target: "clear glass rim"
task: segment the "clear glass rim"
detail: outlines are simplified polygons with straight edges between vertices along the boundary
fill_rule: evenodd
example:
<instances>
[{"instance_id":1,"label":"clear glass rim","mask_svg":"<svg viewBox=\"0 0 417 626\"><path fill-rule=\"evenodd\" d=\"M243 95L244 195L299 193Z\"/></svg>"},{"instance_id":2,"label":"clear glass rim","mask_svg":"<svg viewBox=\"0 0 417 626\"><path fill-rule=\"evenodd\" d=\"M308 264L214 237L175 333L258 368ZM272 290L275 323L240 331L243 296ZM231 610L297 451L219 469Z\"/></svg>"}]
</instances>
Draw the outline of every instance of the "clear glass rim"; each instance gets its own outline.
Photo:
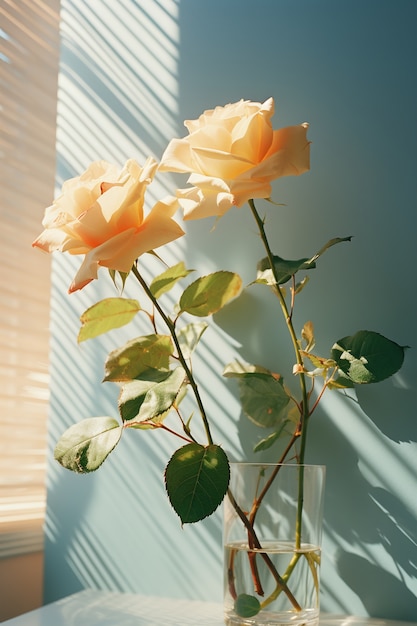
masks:
<instances>
[{"instance_id":1,"label":"clear glass rim","mask_svg":"<svg viewBox=\"0 0 417 626\"><path fill-rule=\"evenodd\" d=\"M303 469L313 468L326 469L326 465L314 464L300 464L295 462L287 463L262 462L258 461L251 462L241 461L230 461L229 464L232 467L242 466L249 467L260 467L270 468L279 466L289 468L305 468Z\"/></svg>"}]
</instances>

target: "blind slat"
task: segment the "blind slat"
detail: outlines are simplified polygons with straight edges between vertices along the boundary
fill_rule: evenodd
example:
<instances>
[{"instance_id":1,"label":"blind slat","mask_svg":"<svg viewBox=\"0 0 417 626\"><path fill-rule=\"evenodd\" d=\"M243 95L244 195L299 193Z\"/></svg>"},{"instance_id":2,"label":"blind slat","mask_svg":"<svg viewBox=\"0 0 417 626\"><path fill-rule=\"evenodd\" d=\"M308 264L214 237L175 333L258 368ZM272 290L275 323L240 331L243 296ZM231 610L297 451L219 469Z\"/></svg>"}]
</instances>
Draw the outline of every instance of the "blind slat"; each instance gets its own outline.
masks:
<instances>
[{"instance_id":1,"label":"blind slat","mask_svg":"<svg viewBox=\"0 0 417 626\"><path fill-rule=\"evenodd\" d=\"M56 109L59 54L59 0L23 0L19 3L7 2L0 6L0 83L1 87L0 150L0 182L2 189L2 201L0 209L0 243L4 260L0 272L0 438L0 557L28 552L42 547L42 527L45 510L46 427L48 400L48 381L50 258L32 249L31 243L40 233L44 208L51 203L54 191Z\"/></svg>"}]
</instances>

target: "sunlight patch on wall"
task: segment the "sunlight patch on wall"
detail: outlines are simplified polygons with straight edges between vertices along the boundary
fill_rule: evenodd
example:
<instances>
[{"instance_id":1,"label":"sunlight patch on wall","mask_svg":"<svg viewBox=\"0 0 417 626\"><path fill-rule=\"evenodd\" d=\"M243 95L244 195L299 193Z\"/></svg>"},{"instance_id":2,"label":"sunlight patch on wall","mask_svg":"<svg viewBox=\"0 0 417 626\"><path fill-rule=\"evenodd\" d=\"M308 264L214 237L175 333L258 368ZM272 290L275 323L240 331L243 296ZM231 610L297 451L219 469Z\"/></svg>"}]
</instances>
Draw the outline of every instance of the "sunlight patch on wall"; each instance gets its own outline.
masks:
<instances>
[{"instance_id":1,"label":"sunlight patch on wall","mask_svg":"<svg viewBox=\"0 0 417 626\"><path fill-rule=\"evenodd\" d=\"M95 474L80 477L65 470L51 460L48 470L48 514L46 526L46 601L86 586L154 594L159 592L180 597L185 595L211 599L221 591L221 508L209 520L183 529L165 494L163 475L167 461L182 442L166 432L126 430L118 447ZM62 6L62 49L58 99L57 166L57 194L64 180L81 174L91 161L103 159L122 165L128 158L134 158L142 165L149 154L159 159L169 140L179 134L178 105L178 2L174 0L122 0L114 12L114 5L104 0L89 4L76 0L64 0ZM67 289L81 262L80 258L57 253L53 259L51 406L49 433L51 453L63 430L87 417L108 415L118 419L117 400L119 387L111 383L102 383L105 359L110 351L136 336L152 332L147 316L140 316L127 326L78 345L79 316L96 301L117 294L106 270L99 270L99 279L75 294L68 295ZM235 348L224 331L214 324L201 344L196 360L200 385L210 417L215 423L215 439L223 444L227 441L231 410L240 413L233 393L225 388L219 393L218 384L225 360L232 360ZM175 191L177 185L170 175L158 175L147 190L147 205ZM185 242L181 239L158 251L169 266L184 258ZM165 269L155 258L145 255L139 259L140 271L148 281ZM136 298L149 309L144 297L130 278L123 295ZM172 312L183 285L164 295L165 305ZM194 403L188 397L184 402L184 416L195 411ZM238 456L239 444L237 433L228 446ZM203 428L196 414L196 432L205 440ZM184 261L192 268L194 260L188 252Z\"/></svg>"},{"instance_id":2,"label":"sunlight patch on wall","mask_svg":"<svg viewBox=\"0 0 417 626\"><path fill-rule=\"evenodd\" d=\"M161 4L157 2L119 2L117 8L103 0L92 4L67 0L62 5L62 56L59 90L58 147L61 157L76 171L93 160L100 158L120 160L132 156L141 159L152 153L159 154L161 147L175 131L176 121L178 43L177 2L173 0Z\"/></svg>"},{"instance_id":3,"label":"sunlight patch on wall","mask_svg":"<svg viewBox=\"0 0 417 626\"><path fill-rule=\"evenodd\" d=\"M130 157L142 164L149 155L159 158L168 140L177 133L178 4L177 0L147 1L122 0L115 5L105 0L89 3L79 0L63 0L61 16L61 60L58 97L57 162L57 194L64 180L81 174L91 161L103 159L122 165ZM163 490L163 467L171 453L172 442L145 436L141 439L131 432L106 468L94 475L83 477L72 475L51 460L48 473L48 515L46 525L46 594L50 599L68 593L68 585L75 589L87 585L133 589L139 576L142 550L135 528L150 520L163 536L170 537L169 523L177 534L181 526L171 511L160 519L158 497L168 509ZM132 327L117 334L110 333L98 341L77 345L80 314L94 302L104 297L117 295L105 269L100 271L100 278L81 292L69 296L66 291L82 259L54 254L53 263L51 385L50 456L58 438L67 427L91 415L109 414L117 418L117 390L115 385L102 385L104 359L108 352L132 337ZM169 177L153 181L147 201L151 203L175 189ZM172 244L166 262L177 262L179 245ZM156 553L152 542L161 543L152 535L146 543L150 559ZM145 274L154 272L153 264L147 258ZM113 516L118 521L117 533L111 522ZM135 332L144 333L139 323ZM120 550L126 557L120 563ZM56 576L58 560L60 577Z\"/></svg>"}]
</instances>

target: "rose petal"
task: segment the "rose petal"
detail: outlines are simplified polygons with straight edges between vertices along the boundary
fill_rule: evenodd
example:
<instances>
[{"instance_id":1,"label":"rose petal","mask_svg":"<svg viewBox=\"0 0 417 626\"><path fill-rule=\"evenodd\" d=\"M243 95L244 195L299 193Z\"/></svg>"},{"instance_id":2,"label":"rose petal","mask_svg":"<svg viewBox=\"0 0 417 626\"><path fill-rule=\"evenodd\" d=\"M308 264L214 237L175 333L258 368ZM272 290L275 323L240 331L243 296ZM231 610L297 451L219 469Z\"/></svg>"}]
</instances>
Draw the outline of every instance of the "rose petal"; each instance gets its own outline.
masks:
<instances>
[{"instance_id":1,"label":"rose petal","mask_svg":"<svg viewBox=\"0 0 417 626\"><path fill-rule=\"evenodd\" d=\"M185 234L183 230L171 216L178 206L177 198L169 197L154 206L139 228L131 228L120 233L88 252L70 287L70 293L82 288L98 276L98 267L103 266L120 272L129 272L136 259L143 254L176 239Z\"/></svg>"},{"instance_id":2,"label":"rose petal","mask_svg":"<svg viewBox=\"0 0 417 626\"><path fill-rule=\"evenodd\" d=\"M215 188L211 188L207 187L202 191L196 187L177 191L179 202L184 212L184 221L204 218L214 216L222 216L230 209L233 203L233 195L227 192L219 191Z\"/></svg>"},{"instance_id":3,"label":"rose petal","mask_svg":"<svg viewBox=\"0 0 417 626\"><path fill-rule=\"evenodd\" d=\"M161 161L159 165L159 170L165 172L169 171L183 173L190 171L193 167L193 162L190 144L186 141L181 139L172 139L163 154Z\"/></svg>"},{"instance_id":4,"label":"rose petal","mask_svg":"<svg viewBox=\"0 0 417 626\"><path fill-rule=\"evenodd\" d=\"M62 251L65 242L67 238L66 233L59 229L50 228L42 232L32 244L32 247L36 247L44 251L49 253L55 251Z\"/></svg>"},{"instance_id":5,"label":"rose petal","mask_svg":"<svg viewBox=\"0 0 417 626\"><path fill-rule=\"evenodd\" d=\"M281 152L281 161L280 165L277 169L280 173L276 176L299 175L310 169L310 143L307 138L308 124L304 123L299 125L286 127L274 132L274 138L270 149L267 156L270 157L276 152Z\"/></svg>"}]
</instances>

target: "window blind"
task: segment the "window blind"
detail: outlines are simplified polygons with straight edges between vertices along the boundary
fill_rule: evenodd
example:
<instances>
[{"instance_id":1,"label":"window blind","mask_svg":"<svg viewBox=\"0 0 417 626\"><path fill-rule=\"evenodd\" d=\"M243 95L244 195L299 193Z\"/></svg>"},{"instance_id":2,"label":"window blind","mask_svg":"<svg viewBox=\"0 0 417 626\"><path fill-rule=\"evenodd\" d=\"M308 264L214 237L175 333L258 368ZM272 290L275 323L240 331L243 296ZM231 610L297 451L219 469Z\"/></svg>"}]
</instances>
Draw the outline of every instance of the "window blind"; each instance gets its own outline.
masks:
<instances>
[{"instance_id":1,"label":"window blind","mask_svg":"<svg viewBox=\"0 0 417 626\"><path fill-rule=\"evenodd\" d=\"M50 277L50 258L31 247L31 243L40 232L44 208L51 203L54 188L56 111L59 52L59 0L0 0L0 178L1 182L0 211L0 248L2 253L0 279L0 557L41 549L45 499L46 431L48 396L49 303Z\"/></svg>"}]
</instances>

